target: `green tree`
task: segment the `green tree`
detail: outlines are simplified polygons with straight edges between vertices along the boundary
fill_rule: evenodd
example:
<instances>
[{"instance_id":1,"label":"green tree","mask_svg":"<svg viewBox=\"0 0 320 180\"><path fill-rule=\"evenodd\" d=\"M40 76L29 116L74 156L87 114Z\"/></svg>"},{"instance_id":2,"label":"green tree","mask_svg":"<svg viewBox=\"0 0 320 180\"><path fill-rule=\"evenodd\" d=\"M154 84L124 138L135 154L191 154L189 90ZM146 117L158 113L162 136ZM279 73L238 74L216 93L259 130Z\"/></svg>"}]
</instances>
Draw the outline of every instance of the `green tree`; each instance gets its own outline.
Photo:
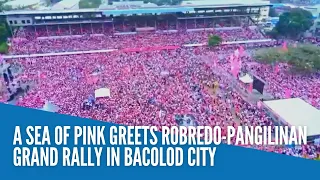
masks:
<instances>
[{"instance_id":1,"label":"green tree","mask_svg":"<svg viewBox=\"0 0 320 180\"><path fill-rule=\"evenodd\" d=\"M276 12L275 8L270 8L269 12L269 16L272 17L277 17L280 15Z\"/></svg>"},{"instance_id":2,"label":"green tree","mask_svg":"<svg viewBox=\"0 0 320 180\"><path fill-rule=\"evenodd\" d=\"M269 36L274 39L278 39L280 36L280 35L276 28L274 28L270 31L266 32L266 35Z\"/></svg>"},{"instance_id":3,"label":"green tree","mask_svg":"<svg viewBox=\"0 0 320 180\"><path fill-rule=\"evenodd\" d=\"M278 48L267 48L261 49L255 52L255 56L254 54L256 60L262 63L268 64L283 63L287 63L291 66L291 70L294 72L315 72L320 70L320 48L316 46L312 45L300 45L297 47L288 47L288 51L284 51Z\"/></svg>"},{"instance_id":4,"label":"green tree","mask_svg":"<svg viewBox=\"0 0 320 180\"><path fill-rule=\"evenodd\" d=\"M4 1L0 1L0 11L4 11L4 4L8 1L6 0Z\"/></svg>"},{"instance_id":5,"label":"green tree","mask_svg":"<svg viewBox=\"0 0 320 180\"><path fill-rule=\"evenodd\" d=\"M102 3L101 0L80 0L79 4L79 8L81 9L88 8L98 8L101 4Z\"/></svg>"},{"instance_id":6,"label":"green tree","mask_svg":"<svg viewBox=\"0 0 320 180\"><path fill-rule=\"evenodd\" d=\"M1 44L0 42L0 54L7 54L8 52L8 46L6 42L2 42Z\"/></svg>"},{"instance_id":7,"label":"green tree","mask_svg":"<svg viewBox=\"0 0 320 180\"><path fill-rule=\"evenodd\" d=\"M281 15L277 24L275 28L279 33L280 34L286 37L296 39L300 37L300 35L310 28L313 24L313 17L311 13L310 12L300 8L295 8L290 11L291 12L286 12Z\"/></svg>"},{"instance_id":8,"label":"green tree","mask_svg":"<svg viewBox=\"0 0 320 180\"><path fill-rule=\"evenodd\" d=\"M21 10L26 8L23 6L19 6L15 8L14 8L10 5L6 5L4 4L10 0L3 0L5 1L0 1L0 11L4 11L17 10Z\"/></svg>"},{"instance_id":9,"label":"green tree","mask_svg":"<svg viewBox=\"0 0 320 180\"><path fill-rule=\"evenodd\" d=\"M7 38L9 37L9 33L7 27L5 23L1 23L3 24L0 24L0 53L7 53L8 51Z\"/></svg>"},{"instance_id":10,"label":"green tree","mask_svg":"<svg viewBox=\"0 0 320 180\"><path fill-rule=\"evenodd\" d=\"M208 45L211 46L211 47L220 45L222 42L222 38L219 36L215 35L211 35L210 37L209 35L208 41Z\"/></svg>"},{"instance_id":11,"label":"green tree","mask_svg":"<svg viewBox=\"0 0 320 180\"><path fill-rule=\"evenodd\" d=\"M1 24L0 25L0 42L6 41L9 35L8 30L6 26L7 25L3 23Z\"/></svg>"}]
</instances>

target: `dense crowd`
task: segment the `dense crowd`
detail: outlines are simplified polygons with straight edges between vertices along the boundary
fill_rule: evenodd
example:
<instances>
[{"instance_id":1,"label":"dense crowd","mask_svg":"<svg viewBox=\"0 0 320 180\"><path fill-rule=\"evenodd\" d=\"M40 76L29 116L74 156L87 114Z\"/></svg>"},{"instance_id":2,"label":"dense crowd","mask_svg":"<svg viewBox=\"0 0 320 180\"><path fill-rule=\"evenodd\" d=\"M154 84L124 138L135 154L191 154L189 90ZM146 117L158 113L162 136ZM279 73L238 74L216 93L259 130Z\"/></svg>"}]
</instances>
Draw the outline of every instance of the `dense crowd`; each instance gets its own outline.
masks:
<instances>
[{"instance_id":1,"label":"dense crowd","mask_svg":"<svg viewBox=\"0 0 320 180\"><path fill-rule=\"evenodd\" d=\"M47 100L60 107L59 113L88 118L127 125L137 125L162 126L178 126L177 116L188 115L194 118L197 125L221 126L225 135L227 126L249 125L256 126L274 126L273 122L266 112L256 104L248 102L243 95L234 87L239 83L231 76L229 58L238 46L218 46L213 50L205 47L143 52L127 52L117 51L110 53L97 53L62 56L51 56L32 58L21 58L18 62L23 68L23 73L16 78L21 82L35 80L34 85L26 95L18 99L17 105L32 108L41 108ZM15 43L12 47L11 53L18 54L87 50L156 46L179 45L189 43L204 43L210 32L185 32L170 34L147 34L124 36L86 36L79 38L70 38L23 41ZM293 97L301 97L319 108L319 92L316 88L320 86L318 75L304 76L291 76L285 70L285 66L280 66L276 74L271 67L255 64L249 49L265 46L275 46L277 42L263 43L245 45L246 51L241 58L243 68L256 73L268 83L267 91L281 99L286 88L291 89ZM254 147L254 148L301 157L314 158L319 155L319 147L312 145L292 148L282 147ZM227 41L258 39L264 37L255 29L244 28L235 30L217 31ZM111 93L109 98L93 99L95 90L100 88L109 88ZM207 60L217 59L214 67ZM8 63L16 63L16 60L9 60ZM2 102L7 98L3 95Z\"/></svg>"},{"instance_id":2,"label":"dense crowd","mask_svg":"<svg viewBox=\"0 0 320 180\"><path fill-rule=\"evenodd\" d=\"M27 30L18 32L15 40L11 42L10 52L12 54L24 54L45 53L60 52L81 51L94 50L128 48L134 48L158 46L179 45L188 44L207 43L209 35L218 35L225 41L235 41L248 40L265 39L265 37L260 33L258 29L246 27L240 28L225 30L217 30L189 32L182 31L172 32L143 33L122 35L108 34L89 34L73 37L68 36L66 37L61 35L51 39L45 38L34 38L30 35L25 38L23 36ZM41 32L43 31L39 30L37 31Z\"/></svg>"},{"instance_id":3,"label":"dense crowd","mask_svg":"<svg viewBox=\"0 0 320 180\"><path fill-rule=\"evenodd\" d=\"M267 91L271 93L276 98L280 99L292 97L299 97L303 99L316 108L320 109L320 93L319 89L320 85L320 78L319 74L303 75L289 73L288 71L290 71L288 65L284 64L281 64L276 67L269 66L265 66L258 64L252 66L253 72L257 74L267 82L268 82ZM285 93L289 93L289 96Z\"/></svg>"}]
</instances>

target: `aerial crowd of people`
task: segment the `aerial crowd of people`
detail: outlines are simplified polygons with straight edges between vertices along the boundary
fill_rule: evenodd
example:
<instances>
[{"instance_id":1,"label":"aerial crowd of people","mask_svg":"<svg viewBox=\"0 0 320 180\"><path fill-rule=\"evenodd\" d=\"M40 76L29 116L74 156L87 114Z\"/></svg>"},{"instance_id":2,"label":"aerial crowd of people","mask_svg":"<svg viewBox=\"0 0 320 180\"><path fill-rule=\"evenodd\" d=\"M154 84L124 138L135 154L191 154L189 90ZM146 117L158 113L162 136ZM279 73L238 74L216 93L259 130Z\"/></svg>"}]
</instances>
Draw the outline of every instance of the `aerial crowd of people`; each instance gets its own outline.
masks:
<instances>
[{"instance_id":1,"label":"aerial crowd of people","mask_svg":"<svg viewBox=\"0 0 320 180\"><path fill-rule=\"evenodd\" d=\"M320 91L316 88L320 86L320 75L295 75L288 73L286 65L280 65L277 70L273 67L256 63L251 53L258 48L268 46L276 46L282 43L276 42L252 43L240 45L222 45L214 48L204 47L180 47L185 44L206 43L209 35L213 33L221 36L225 42L245 40L266 39L257 29L247 27L242 28L214 31L181 32L169 33L147 33L131 35L103 36L86 35L79 37L48 38L42 39L28 38L25 31L17 35L19 40L11 44L10 54L15 55L34 54L113 49L118 50L108 53L99 53L35 57L31 58L7 59L7 63L18 64L24 70L15 78L20 82L33 82L28 93L18 99L16 104L20 106L40 109L47 102L51 102L59 107L59 113L126 125L149 126L174 126L178 125L177 116L187 115L193 117L197 125L221 126L226 134L226 127L243 125L260 126L274 126L273 120L263 108L247 100L242 93L235 87L240 83L230 72L230 60L236 49L242 48L244 50L239 58L242 64L240 71L258 74L267 84L266 91L276 98L285 98L287 89L291 90L290 96L302 98L320 110ZM295 147L271 146L256 146L252 148L312 159L319 157L320 147L313 144L305 146ZM130 48L152 47L155 46L175 46L169 50L163 50L132 52L126 52L125 49ZM100 88L110 88L110 98L94 98L95 91ZM8 100L4 92L1 97L2 102Z\"/></svg>"},{"instance_id":2,"label":"aerial crowd of people","mask_svg":"<svg viewBox=\"0 0 320 180\"><path fill-rule=\"evenodd\" d=\"M82 51L94 50L111 49L135 48L146 47L176 45L206 43L209 35L214 31L202 31L190 32L169 32L163 33L161 32L149 34L144 33L121 35L92 34L86 34L74 37L72 39L68 36L58 36L55 38L15 38L16 40L11 43L13 44L10 48L10 54L24 54L47 53L61 52ZM264 39L263 35L256 29L252 29L248 28L237 28L224 31L215 31L214 33L219 36L225 41L232 41L251 40ZM237 37L233 35L237 33ZM19 34L25 34L24 32Z\"/></svg>"}]
</instances>

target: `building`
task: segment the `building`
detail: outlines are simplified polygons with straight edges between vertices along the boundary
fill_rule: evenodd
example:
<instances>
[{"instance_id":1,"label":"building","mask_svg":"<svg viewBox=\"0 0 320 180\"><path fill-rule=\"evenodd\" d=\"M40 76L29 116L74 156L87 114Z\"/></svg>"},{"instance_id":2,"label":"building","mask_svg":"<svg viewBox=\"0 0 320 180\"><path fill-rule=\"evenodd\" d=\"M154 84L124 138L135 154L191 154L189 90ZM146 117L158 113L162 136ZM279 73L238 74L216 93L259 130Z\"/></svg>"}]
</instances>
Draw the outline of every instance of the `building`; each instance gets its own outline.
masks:
<instances>
[{"instance_id":1,"label":"building","mask_svg":"<svg viewBox=\"0 0 320 180\"><path fill-rule=\"evenodd\" d=\"M235 27L241 27L244 25L251 26L256 24L253 19L260 16L261 12L264 8L270 7L270 3L251 4L213 5L196 5L174 6L154 6L144 7L146 4L131 6L111 6L107 8L93 9L76 9L52 10L16 11L10 11L0 14L5 17L9 26L13 29L21 29L27 28L37 32L45 33L49 36L49 31L59 32L62 28L67 31L72 35L72 29L76 28L89 30L90 32L94 32L95 27L101 27L103 33L108 32L105 30L110 30L117 33L138 33L141 31L164 31L176 32L179 30L193 31L202 30L213 30L214 28Z\"/></svg>"},{"instance_id":2,"label":"building","mask_svg":"<svg viewBox=\"0 0 320 180\"><path fill-rule=\"evenodd\" d=\"M79 4L80 0L63 0L59 2L58 2L51 7L52 10L74 10L79 9Z\"/></svg>"},{"instance_id":3,"label":"building","mask_svg":"<svg viewBox=\"0 0 320 180\"><path fill-rule=\"evenodd\" d=\"M227 4L230 5L255 5L270 4L270 1L264 0L232 0L214 1L214 2L211 0L189 0L191 1L186 0L181 3L182 6L199 5L209 5L222 6ZM266 6L262 8L261 7L260 14L257 16L252 18L258 23L262 23L266 21L269 16L269 14L270 6Z\"/></svg>"},{"instance_id":4,"label":"building","mask_svg":"<svg viewBox=\"0 0 320 180\"><path fill-rule=\"evenodd\" d=\"M320 36L320 5L317 5L308 7L307 6L303 7L303 9L307 10L312 13L313 16L315 20L314 19L314 23L313 25L310 29L311 32L315 34L313 35Z\"/></svg>"},{"instance_id":5,"label":"building","mask_svg":"<svg viewBox=\"0 0 320 180\"><path fill-rule=\"evenodd\" d=\"M100 9L128 9L145 8L154 8L159 7L156 4L152 3L145 3L142 1L124 1L122 2L113 2L112 5L107 2L101 4L99 8Z\"/></svg>"},{"instance_id":6,"label":"building","mask_svg":"<svg viewBox=\"0 0 320 180\"><path fill-rule=\"evenodd\" d=\"M35 9L40 5L41 5L42 1L43 0L12 0L14 1L9 1L4 4L4 6L9 6L13 8L14 9L22 8Z\"/></svg>"}]
</instances>

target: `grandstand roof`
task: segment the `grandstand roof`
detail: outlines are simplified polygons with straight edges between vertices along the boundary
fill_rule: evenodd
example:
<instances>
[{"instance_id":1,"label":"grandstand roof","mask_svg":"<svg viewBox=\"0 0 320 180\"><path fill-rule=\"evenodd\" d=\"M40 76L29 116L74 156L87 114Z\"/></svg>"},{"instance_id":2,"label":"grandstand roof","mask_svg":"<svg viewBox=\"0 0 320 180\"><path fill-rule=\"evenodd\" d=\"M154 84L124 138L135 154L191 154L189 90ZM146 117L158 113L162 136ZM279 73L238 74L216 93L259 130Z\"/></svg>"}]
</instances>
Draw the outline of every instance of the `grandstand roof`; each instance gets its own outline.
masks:
<instances>
[{"instance_id":1,"label":"grandstand roof","mask_svg":"<svg viewBox=\"0 0 320 180\"><path fill-rule=\"evenodd\" d=\"M110 14L114 15L125 14L132 14L155 13L167 13L178 12L195 11L195 9L211 9L216 8L239 7L251 7L264 6L268 6L271 4L267 1L259 1L262 3L249 3L250 0L244 0L244 4L238 1L239 3L230 4L213 2L211 0L211 4L197 5L187 4L179 6L167 6L151 7L145 6L141 7L137 7L131 8L132 7L127 7L124 9L120 9L115 6L109 6L113 8L108 8L104 10L102 9L85 9L63 10L27 10L11 11L7 11L3 13L6 15L29 15L42 14L77 13L100 12L107 15ZM257 2L260 0L252 0ZM232 1L230 0L226 0L230 2ZM22 0L20 1L24 1L26 0ZM35 1L37 0L33 0L31 1Z\"/></svg>"},{"instance_id":2,"label":"grandstand roof","mask_svg":"<svg viewBox=\"0 0 320 180\"><path fill-rule=\"evenodd\" d=\"M163 8L156 7L158 8L145 8L135 9L115 10L109 10L103 11L103 14L107 15L111 15L130 14L140 14L157 13L170 13L179 12L194 11L194 8L190 7L169 7Z\"/></svg>"},{"instance_id":3,"label":"grandstand roof","mask_svg":"<svg viewBox=\"0 0 320 180\"><path fill-rule=\"evenodd\" d=\"M189 1L184 1L180 4L183 6L190 5L202 5L200 6L207 5L253 5L270 4L270 1L264 0L225 0L221 1L205 0L191 0Z\"/></svg>"},{"instance_id":4,"label":"grandstand roof","mask_svg":"<svg viewBox=\"0 0 320 180\"><path fill-rule=\"evenodd\" d=\"M92 9L87 9L69 10L20 10L6 11L2 14L11 15L24 15L41 14L53 14L70 13L81 13L96 12L100 12L96 10L98 9L94 9L90 8Z\"/></svg>"}]
</instances>

